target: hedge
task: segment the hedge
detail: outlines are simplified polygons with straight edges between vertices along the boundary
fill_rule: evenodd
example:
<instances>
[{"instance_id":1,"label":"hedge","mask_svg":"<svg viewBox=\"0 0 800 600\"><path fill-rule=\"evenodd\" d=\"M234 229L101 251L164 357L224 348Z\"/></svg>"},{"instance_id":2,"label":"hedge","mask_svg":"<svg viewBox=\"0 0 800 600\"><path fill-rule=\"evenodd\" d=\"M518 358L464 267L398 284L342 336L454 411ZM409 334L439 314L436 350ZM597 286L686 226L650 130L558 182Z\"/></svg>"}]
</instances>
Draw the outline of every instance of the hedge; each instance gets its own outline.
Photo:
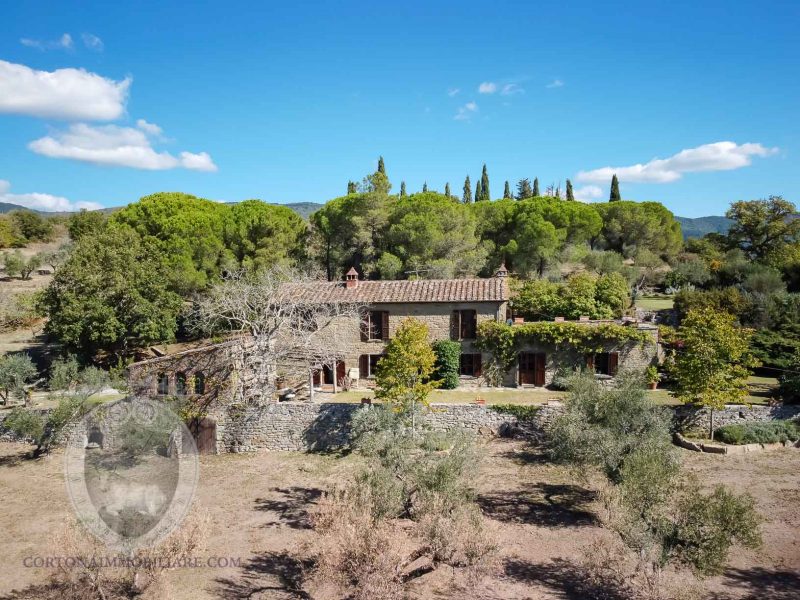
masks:
<instances>
[{"instance_id":1,"label":"hedge","mask_svg":"<svg viewBox=\"0 0 800 600\"><path fill-rule=\"evenodd\" d=\"M739 424L731 424L718 428L715 432L715 438L727 444L738 445L754 443L773 443L800 440L800 427L797 422L786 420L776 420L765 422L750 422Z\"/></svg>"}]
</instances>

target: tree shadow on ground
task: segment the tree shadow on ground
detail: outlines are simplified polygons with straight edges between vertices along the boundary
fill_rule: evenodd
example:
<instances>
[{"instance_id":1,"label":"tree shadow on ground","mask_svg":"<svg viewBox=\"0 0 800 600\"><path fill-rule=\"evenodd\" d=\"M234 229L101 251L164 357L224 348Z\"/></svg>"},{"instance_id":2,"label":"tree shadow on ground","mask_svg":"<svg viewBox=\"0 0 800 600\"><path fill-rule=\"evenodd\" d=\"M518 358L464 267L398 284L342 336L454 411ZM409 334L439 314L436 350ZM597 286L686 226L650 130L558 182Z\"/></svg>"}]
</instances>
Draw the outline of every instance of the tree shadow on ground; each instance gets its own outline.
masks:
<instances>
[{"instance_id":1,"label":"tree shadow on ground","mask_svg":"<svg viewBox=\"0 0 800 600\"><path fill-rule=\"evenodd\" d=\"M280 552L260 554L246 563L242 568L241 576L234 578L218 578L214 580L219 586L217 591L219 597L229 599L248 599L256 597L271 598L297 598L305 600L310 598L309 594L303 591L302 587L306 571L314 564L309 561L303 561L285 552Z\"/></svg>"},{"instance_id":2,"label":"tree shadow on ground","mask_svg":"<svg viewBox=\"0 0 800 600\"><path fill-rule=\"evenodd\" d=\"M519 559L509 559L504 562L504 573L506 577L525 584L537 584L545 586L567 600L630 600L631 592L627 587L615 581L599 580L590 576L586 569L575 563L564 559L557 558L547 563L533 563Z\"/></svg>"},{"instance_id":3,"label":"tree shadow on ground","mask_svg":"<svg viewBox=\"0 0 800 600\"><path fill-rule=\"evenodd\" d=\"M487 517L506 523L516 523L538 525L550 527L574 527L598 525L599 521L594 513L589 510L588 506L596 497L596 492L571 484L558 484L536 483L528 490L513 491L479 495L477 501Z\"/></svg>"},{"instance_id":4,"label":"tree shadow on ground","mask_svg":"<svg viewBox=\"0 0 800 600\"><path fill-rule=\"evenodd\" d=\"M285 488L273 488L272 491L281 496L277 499L259 498L255 500L256 510L273 512L278 514L278 520L264 525L271 526L284 525L296 529L307 529L311 528L309 509L322 495L322 490L318 488L313 488L294 486Z\"/></svg>"},{"instance_id":5,"label":"tree shadow on ground","mask_svg":"<svg viewBox=\"0 0 800 600\"><path fill-rule=\"evenodd\" d=\"M710 596L708 600L730 600L734 598L742 600L797 600L800 596L800 572L788 570L778 570L757 567L748 569L727 569L724 574L724 583L738 591L732 596L726 592L716 593Z\"/></svg>"},{"instance_id":6,"label":"tree shadow on ground","mask_svg":"<svg viewBox=\"0 0 800 600\"><path fill-rule=\"evenodd\" d=\"M34 458L32 452L27 451L23 451L18 453L0 456L0 467L7 467L9 468L18 466L24 462L36 460L40 457Z\"/></svg>"}]
</instances>

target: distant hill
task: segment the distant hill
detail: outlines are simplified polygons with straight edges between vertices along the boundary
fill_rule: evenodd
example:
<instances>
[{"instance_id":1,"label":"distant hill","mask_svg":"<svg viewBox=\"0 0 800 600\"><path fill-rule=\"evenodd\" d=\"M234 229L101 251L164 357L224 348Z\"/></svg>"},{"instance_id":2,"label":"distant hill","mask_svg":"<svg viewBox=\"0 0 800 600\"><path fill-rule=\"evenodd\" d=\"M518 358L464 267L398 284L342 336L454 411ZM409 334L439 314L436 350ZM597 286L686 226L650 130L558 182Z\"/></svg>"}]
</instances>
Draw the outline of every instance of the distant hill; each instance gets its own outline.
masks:
<instances>
[{"instance_id":1,"label":"distant hill","mask_svg":"<svg viewBox=\"0 0 800 600\"><path fill-rule=\"evenodd\" d=\"M724 216L711 216L695 218L680 217L676 216L675 218L681 225L684 238L698 238L710 233L726 233L730 227L732 221Z\"/></svg>"},{"instance_id":2,"label":"distant hill","mask_svg":"<svg viewBox=\"0 0 800 600\"><path fill-rule=\"evenodd\" d=\"M282 205L295 211L300 216L305 219L308 219L311 214L324 206L324 203L308 202L298 202L296 203L287 203Z\"/></svg>"},{"instance_id":3,"label":"distant hill","mask_svg":"<svg viewBox=\"0 0 800 600\"><path fill-rule=\"evenodd\" d=\"M10 203L0 202L0 214L6 213L10 212L14 210L25 210L25 207L18 205Z\"/></svg>"}]
</instances>

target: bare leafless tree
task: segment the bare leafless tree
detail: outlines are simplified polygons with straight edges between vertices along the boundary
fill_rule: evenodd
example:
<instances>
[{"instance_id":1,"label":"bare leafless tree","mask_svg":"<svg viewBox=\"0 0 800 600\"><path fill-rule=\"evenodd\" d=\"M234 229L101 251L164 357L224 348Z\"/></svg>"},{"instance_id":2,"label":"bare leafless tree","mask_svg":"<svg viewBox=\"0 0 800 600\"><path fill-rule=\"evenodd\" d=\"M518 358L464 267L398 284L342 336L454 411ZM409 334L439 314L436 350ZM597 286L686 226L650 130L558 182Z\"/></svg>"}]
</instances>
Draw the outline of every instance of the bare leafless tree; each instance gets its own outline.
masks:
<instances>
[{"instance_id":1,"label":"bare leafless tree","mask_svg":"<svg viewBox=\"0 0 800 600\"><path fill-rule=\"evenodd\" d=\"M341 333L359 325L363 309L359 303L338 301L335 293L326 294L325 290L340 284L317 279L296 271L276 267L255 273L237 272L229 275L195 304L194 324L203 331L224 330L240 334L236 339L241 371L240 392L245 402L256 403L272 400L276 391L276 380L279 373L287 378L308 377L309 396L313 396L313 372L327 365L335 371L337 361L344 356L351 338Z\"/></svg>"}]
</instances>

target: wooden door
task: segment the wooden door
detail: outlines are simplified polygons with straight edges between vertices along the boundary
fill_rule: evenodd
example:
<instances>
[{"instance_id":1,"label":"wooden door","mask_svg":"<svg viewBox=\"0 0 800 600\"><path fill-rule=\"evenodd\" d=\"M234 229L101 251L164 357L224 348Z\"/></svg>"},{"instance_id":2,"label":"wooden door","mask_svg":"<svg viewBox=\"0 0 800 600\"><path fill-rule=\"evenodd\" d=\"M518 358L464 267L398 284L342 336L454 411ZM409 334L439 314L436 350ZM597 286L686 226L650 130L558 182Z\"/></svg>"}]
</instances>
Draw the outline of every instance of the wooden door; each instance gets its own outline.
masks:
<instances>
[{"instance_id":1,"label":"wooden door","mask_svg":"<svg viewBox=\"0 0 800 600\"><path fill-rule=\"evenodd\" d=\"M194 439L199 454L216 454L216 424L212 419L204 418L199 420L194 419L187 425Z\"/></svg>"},{"instance_id":2,"label":"wooden door","mask_svg":"<svg viewBox=\"0 0 800 600\"><path fill-rule=\"evenodd\" d=\"M344 361L338 361L336 364L336 381L337 385L342 383L345 379L346 374L345 363Z\"/></svg>"},{"instance_id":3,"label":"wooden door","mask_svg":"<svg viewBox=\"0 0 800 600\"><path fill-rule=\"evenodd\" d=\"M535 386L540 386L540 387L545 385L546 366L546 355L543 353L536 353L535 356L534 383Z\"/></svg>"},{"instance_id":4,"label":"wooden door","mask_svg":"<svg viewBox=\"0 0 800 600\"><path fill-rule=\"evenodd\" d=\"M521 352L519 355L519 360L518 377L520 385L530 385L543 386L545 382L546 360L546 355L542 353Z\"/></svg>"}]
</instances>

